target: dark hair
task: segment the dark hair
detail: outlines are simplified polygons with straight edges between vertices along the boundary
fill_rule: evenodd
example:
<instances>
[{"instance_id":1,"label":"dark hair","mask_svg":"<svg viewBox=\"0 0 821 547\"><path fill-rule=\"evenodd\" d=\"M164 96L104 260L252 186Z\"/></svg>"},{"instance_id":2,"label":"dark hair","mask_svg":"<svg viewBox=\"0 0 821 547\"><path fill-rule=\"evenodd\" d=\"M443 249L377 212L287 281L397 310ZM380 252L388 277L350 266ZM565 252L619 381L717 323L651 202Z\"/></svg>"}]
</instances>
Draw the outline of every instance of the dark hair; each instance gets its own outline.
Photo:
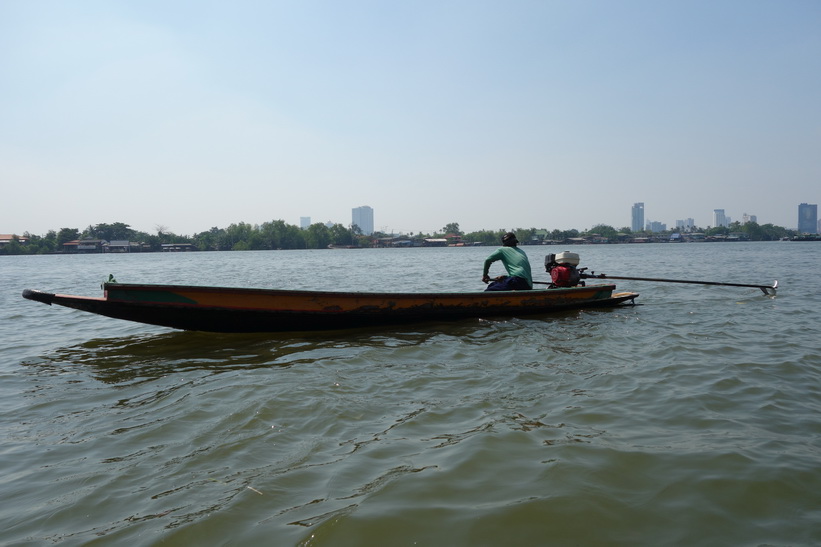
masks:
<instances>
[{"instance_id":1,"label":"dark hair","mask_svg":"<svg viewBox=\"0 0 821 547\"><path fill-rule=\"evenodd\" d=\"M510 246L515 245L519 242L518 241L514 233L512 232L506 232L502 238L502 241L503 245Z\"/></svg>"}]
</instances>

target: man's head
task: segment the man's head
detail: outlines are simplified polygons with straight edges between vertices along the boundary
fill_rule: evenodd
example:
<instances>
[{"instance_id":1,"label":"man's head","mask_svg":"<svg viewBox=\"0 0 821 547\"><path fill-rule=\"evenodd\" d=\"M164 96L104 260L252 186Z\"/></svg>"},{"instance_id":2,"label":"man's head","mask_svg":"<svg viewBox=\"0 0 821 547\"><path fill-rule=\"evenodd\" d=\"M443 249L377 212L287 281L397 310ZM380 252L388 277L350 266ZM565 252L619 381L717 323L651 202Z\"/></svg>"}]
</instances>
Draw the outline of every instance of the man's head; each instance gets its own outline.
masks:
<instances>
[{"instance_id":1,"label":"man's head","mask_svg":"<svg viewBox=\"0 0 821 547\"><path fill-rule=\"evenodd\" d=\"M518 244L518 240L513 232L507 232L502 238L502 244L505 246L509 246L514 247Z\"/></svg>"}]
</instances>

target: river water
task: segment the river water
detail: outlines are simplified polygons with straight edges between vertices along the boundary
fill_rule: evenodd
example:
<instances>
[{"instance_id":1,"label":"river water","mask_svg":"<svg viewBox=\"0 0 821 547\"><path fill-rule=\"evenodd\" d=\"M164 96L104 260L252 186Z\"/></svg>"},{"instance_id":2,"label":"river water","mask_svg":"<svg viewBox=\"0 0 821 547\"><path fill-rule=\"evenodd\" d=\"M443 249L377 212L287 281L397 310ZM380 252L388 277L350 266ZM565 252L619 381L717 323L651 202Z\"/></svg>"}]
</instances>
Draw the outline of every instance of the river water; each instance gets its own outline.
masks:
<instances>
[{"instance_id":1,"label":"river water","mask_svg":"<svg viewBox=\"0 0 821 547\"><path fill-rule=\"evenodd\" d=\"M332 290L437 291L482 289L481 266L490 248L399 249L0 257L0 466L0 544L8 545L524 545L821 545L821 344L819 340L821 243L774 242L578 246L583 266L609 274L781 285L777 297L766 296L758 289L620 281L617 289L641 292L636 306L525 318L488 318L449 323L301 334L229 335L184 332L114 320L21 299L23 288L100 297L99 283L111 273L118 281ZM545 280L542 255L566 248L525 247L538 280Z\"/></svg>"}]
</instances>

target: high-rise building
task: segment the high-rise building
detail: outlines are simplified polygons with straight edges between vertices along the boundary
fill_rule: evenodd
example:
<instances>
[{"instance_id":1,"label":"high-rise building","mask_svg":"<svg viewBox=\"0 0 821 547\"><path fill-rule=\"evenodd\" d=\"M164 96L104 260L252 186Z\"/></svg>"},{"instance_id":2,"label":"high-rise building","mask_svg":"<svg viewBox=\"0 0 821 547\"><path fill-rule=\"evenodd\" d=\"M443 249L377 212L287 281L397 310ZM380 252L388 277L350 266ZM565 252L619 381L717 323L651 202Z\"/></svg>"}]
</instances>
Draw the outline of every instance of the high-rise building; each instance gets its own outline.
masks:
<instances>
[{"instance_id":1,"label":"high-rise building","mask_svg":"<svg viewBox=\"0 0 821 547\"><path fill-rule=\"evenodd\" d=\"M728 220L725 214L725 209L714 209L713 214L713 227L723 227L728 225Z\"/></svg>"},{"instance_id":2,"label":"high-rise building","mask_svg":"<svg viewBox=\"0 0 821 547\"><path fill-rule=\"evenodd\" d=\"M633 203L631 214L631 230L634 232L639 232L643 230L645 225L644 218L644 202Z\"/></svg>"},{"instance_id":3,"label":"high-rise building","mask_svg":"<svg viewBox=\"0 0 821 547\"><path fill-rule=\"evenodd\" d=\"M695 226L693 218L688 218L683 220L676 220L676 228L682 231L691 232Z\"/></svg>"},{"instance_id":4,"label":"high-rise building","mask_svg":"<svg viewBox=\"0 0 821 547\"><path fill-rule=\"evenodd\" d=\"M650 232L655 233L662 232L667 230L667 224L656 221L648 221L646 225L646 230Z\"/></svg>"},{"instance_id":5,"label":"high-rise building","mask_svg":"<svg viewBox=\"0 0 821 547\"><path fill-rule=\"evenodd\" d=\"M757 223L757 216L755 215L749 215L745 212L742 217L742 224L746 224L750 222L755 223Z\"/></svg>"},{"instance_id":6,"label":"high-rise building","mask_svg":"<svg viewBox=\"0 0 821 547\"><path fill-rule=\"evenodd\" d=\"M818 225L817 204L800 203L798 210L798 233L818 233Z\"/></svg>"},{"instance_id":7,"label":"high-rise building","mask_svg":"<svg viewBox=\"0 0 821 547\"><path fill-rule=\"evenodd\" d=\"M361 206L352 209L352 225L358 226L363 235L372 235L374 230L373 215L373 209L368 206Z\"/></svg>"},{"instance_id":8,"label":"high-rise building","mask_svg":"<svg viewBox=\"0 0 821 547\"><path fill-rule=\"evenodd\" d=\"M307 229L311 224L311 217L300 217L300 225L301 229Z\"/></svg>"}]
</instances>

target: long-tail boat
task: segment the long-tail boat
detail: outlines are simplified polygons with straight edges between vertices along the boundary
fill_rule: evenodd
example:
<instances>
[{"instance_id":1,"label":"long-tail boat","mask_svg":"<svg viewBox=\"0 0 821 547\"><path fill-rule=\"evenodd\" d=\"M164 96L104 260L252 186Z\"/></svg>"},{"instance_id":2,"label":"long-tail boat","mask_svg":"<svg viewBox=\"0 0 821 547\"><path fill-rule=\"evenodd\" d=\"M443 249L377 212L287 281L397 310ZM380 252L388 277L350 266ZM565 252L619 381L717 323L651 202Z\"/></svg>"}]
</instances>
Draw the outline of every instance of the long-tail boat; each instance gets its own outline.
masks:
<instances>
[{"instance_id":1,"label":"long-tail boat","mask_svg":"<svg viewBox=\"0 0 821 547\"><path fill-rule=\"evenodd\" d=\"M273 332L327 330L430 321L448 321L469 318L534 315L573 309L611 307L633 301L639 294L631 292L614 293L615 285L607 284L568 288L537 289L525 291L454 292L442 293L339 292L117 283L109 282L103 284L104 297L73 296L26 289L22 297L50 305L54 304L115 318L179 329L216 332Z\"/></svg>"}]
</instances>

